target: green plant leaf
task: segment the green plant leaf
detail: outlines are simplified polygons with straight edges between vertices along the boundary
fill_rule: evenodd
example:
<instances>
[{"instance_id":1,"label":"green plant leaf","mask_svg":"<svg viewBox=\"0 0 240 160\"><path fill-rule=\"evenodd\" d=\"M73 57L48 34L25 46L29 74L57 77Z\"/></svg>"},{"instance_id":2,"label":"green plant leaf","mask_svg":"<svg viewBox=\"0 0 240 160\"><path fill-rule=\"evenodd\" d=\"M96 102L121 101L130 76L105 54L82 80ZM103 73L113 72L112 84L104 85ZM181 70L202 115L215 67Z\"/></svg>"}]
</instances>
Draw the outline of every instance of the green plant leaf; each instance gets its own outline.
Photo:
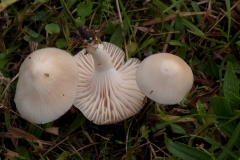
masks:
<instances>
[{"instance_id":1,"label":"green plant leaf","mask_svg":"<svg viewBox=\"0 0 240 160\"><path fill-rule=\"evenodd\" d=\"M201 12L201 10L198 4L196 3L198 2L193 2L195 1L191 2L191 5L194 11L197 12ZM202 15L196 15L197 20L198 24L199 22L200 24L203 17ZM201 28L203 31L206 27L206 26L204 23L202 26L201 24Z\"/></svg>"},{"instance_id":2,"label":"green plant leaf","mask_svg":"<svg viewBox=\"0 0 240 160\"><path fill-rule=\"evenodd\" d=\"M210 160L211 158L211 156L205 152L202 151L190 146L186 145L187 144L177 143L173 142L172 140L165 136L165 144L169 152L178 157L184 160Z\"/></svg>"},{"instance_id":3,"label":"green plant leaf","mask_svg":"<svg viewBox=\"0 0 240 160\"><path fill-rule=\"evenodd\" d=\"M149 128L144 125L143 124L140 128L141 138L148 138L148 133L151 131L148 129Z\"/></svg>"},{"instance_id":4,"label":"green plant leaf","mask_svg":"<svg viewBox=\"0 0 240 160\"><path fill-rule=\"evenodd\" d=\"M208 56L208 60L210 65L211 70L213 74L212 76L216 79L219 79L219 68L214 60L211 56Z\"/></svg>"},{"instance_id":5,"label":"green plant leaf","mask_svg":"<svg viewBox=\"0 0 240 160\"><path fill-rule=\"evenodd\" d=\"M40 3L44 3L50 1L48 0L36 0L32 3L35 5L36 5Z\"/></svg>"},{"instance_id":6,"label":"green plant leaf","mask_svg":"<svg viewBox=\"0 0 240 160\"><path fill-rule=\"evenodd\" d=\"M116 45L121 48L123 41L122 30L120 25L119 24L115 31L112 35L110 39L110 43L112 43Z\"/></svg>"},{"instance_id":7,"label":"green plant leaf","mask_svg":"<svg viewBox=\"0 0 240 160\"><path fill-rule=\"evenodd\" d=\"M70 8L74 5L75 2L76 4L77 0L68 0L66 3L67 7Z\"/></svg>"},{"instance_id":8,"label":"green plant leaf","mask_svg":"<svg viewBox=\"0 0 240 160\"><path fill-rule=\"evenodd\" d=\"M18 44L10 47L5 51L0 53L0 69L2 69L5 65L5 63L6 65L8 61L9 63L10 58L10 54L17 49L18 49L21 44L21 43Z\"/></svg>"},{"instance_id":9,"label":"green plant leaf","mask_svg":"<svg viewBox=\"0 0 240 160\"><path fill-rule=\"evenodd\" d=\"M179 1L175 1L175 3L174 3L170 6L166 8L163 12L163 13L167 13L168 11L173 9L173 8L178 6L180 4L184 2L184 0L177 0Z\"/></svg>"},{"instance_id":10,"label":"green plant leaf","mask_svg":"<svg viewBox=\"0 0 240 160\"><path fill-rule=\"evenodd\" d=\"M83 123L84 124L86 119L85 118L83 115L79 115L71 124L66 130L66 131L63 135L63 136L67 136L73 132L80 127L84 128L83 127Z\"/></svg>"},{"instance_id":11,"label":"green plant leaf","mask_svg":"<svg viewBox=\"0 0 240 160\"><path fill-rule=\"evenodd\" d=\"M224 97L211 97L210 100L211 107L212 107L214 111L217 116L228 116L228 117L232 116L232 110L229 104L229 101Z\"/></svg>"},{"instance_id":12,"label":"green plant leaf","mask_svg":"<svg viewBox=\"0 0 240 160\"><path fill-rule=\"evenodd\" d=\"M228 157L227 160L233 160L240 159L240 150L236 151L235 151L232 153L238 157Z\"/></svg>"},{"instance_id":13,"label":"green plant leaf","mask_svg":"<svg viewBox=\"0 0 240 160\"><path fill-rule=\"evenodd\" d=\"M203 137L203 140L209 143L210 145L211 143L211 148L209 149L211 153L212 152L215 150L220 148L221 146L221 144L217 143L215 139L210 137L206 135Z\"/></svg>"},{"instance_id":14,"label":"green plant leaf","mask_svg":"<svg viewBox=\"0 0 240 160\"><path fill-rule=\"evenodd\" d=\"M240 41L236 41L236 45L240 46Z\"/></svg>"},{"instance_id":15,"label":"green plant leaf","mask_svg":"<svg viewBox=\"0 0 240 160\"><path fill-rule=\"evenodd\" d=\"M66 160L67 158L71 153L67 151L62 152L59 156L58 156L56 160Z\"/></svg>"},{"instance_id":16,"label":"green plant leaf","mask_svg":"<svg viewBox=\"0 0 240 160\"><path fill-rule=\"evenodd\" d=\"M188 46L184 44L185 45L180 46L180 47L176 53L176 55L183 59L184 60L186 56L187 50L189 47Z\"/></svg>"},{"instance_id":17,"label":"green plant leaf","mask_svg":"<svg viewBox=\"0 0 240 160\"><path fill-rule=\"evenodd\" d=\"M60 0L60 2L63 8L63 10L65 13L70 19L72 23L76 28L77 26L76 21L69 10L69 8L72 6L70 5L74 5L72 3L74 2L70 1L72 2L67 1L70 3L65 3L65 0ZM64 16L64 20L67 20L66 16Z\"/></svg>"},{"instance_id":18,"label":"green plant leaf","mask_svg":"<svg viewBox=\"0 0 240 160\"><path fill-rule=\"evenodd\" d=\"M23 29L29 36L36 38L39 37L39 34L34 31L33 30L26 27Z\"/></svg>"},{"instance_id":19,"label":"green plant leaf","mask_svg":"<svg viewBox=\"0 0 240 160\"><path fill-rule=\"evenodd\" d=\"M4 52L0 53L0 69L1 69L6 65L4 64L8 64L6 63L10 60L8 52Z\"/></svg>"},{"instance_id":20,"label":"green plant leaf","mask_svg":"<svg viewBox=\"0 0 240 160\"><path fill-rule=\"evenodd\" d=\"M150 39L145 40L141 45L139 48L139 51L141 51L147 47L152 45L154 43L155 39L154 38L150 38Z\"/></svg>"},{"instance_id":21,"label":"green plant leaf","mask_svg":"<svg viewBox=\"0 0 240 160\"><path fill-rule=\"evenodd\" d=\"M79 17L75 19L75 23L77 27L78 26L81 24L85 24L86 20L85 21L85 17Z\"/></svg>"},{"instance_id":22,"label":"green plant leaf","mask_svg":"<svg viewBox=\"0 0 240 160\"><path fill-rule=\"evenodd\" d=\"M17 150L17 154L18 152L20 156L21 154L22 158L23 156L25 160L32 160L32 159L26 147L24 146L19 146Z\"/></svg>"},{"instance_id":23,"label":"green plant leaf","mask_svg":"<svg viewBox=\"0 0 240 160\"><path fill-rule=\"evenodd\" d=\"M233 110L234 109L238 109L238 105L240 104L239 97L239 81L237 77L234 73L232 64L231 62L227 62L227 66L226 71L224 78L224 82L223 87L224 96L225 96L228 101L229 99L229 103Z\"/></svg>"},{"instance_id":24,"label":"green plant leaf","mask_svg":"<svg viewBox=\"0 0 240 160\"><path fill-rule=\"evenodd\" d=\"M183 46L186 45L182 43L178 40L170 40L169 43L170 45L177 46Z\"/></svg>"},{"instance_id":25,"label":"green plant leaf","mask_svg":"<svg viewBox=\"0 0 240 160\"><path fill-rule=\"evenodd\" d=\"M118 24L115 30L110 39L110 43L112 43L116 45L121 48L123 42L122 29L120 25L121 24ZM129 27L127 20L128 19L124 19L122 23L123 23L124 33L124 35L126 35L128 31Z\"/></svg>"},{"instance_id":26,"label":"green plant leaf","mask_svg":"<svg viewBox=\"0 0 240 160\"><path fill-rule=\"evenodd\" d=\"M171 129L173 133L181 134L186 135L186 131L180 126L176 124L170 124Z\"/></svg>"},{"instance_id":27,"label":"green plant leaf","mask_svg":"<svg viewBox=\"0 0 240 160\"><path fill-rule=\"evenodd\" d=\"M28 133L29 133L33 135L37 138L39 138L42 134L42 133L45 131L41 129L32 124L30 124L28 129Z\"/></svg>"},{"instance_id":28,"label":"green plant leaf","mask_svg":"<svg viewBox=\"0 0 240 160\"><path fill-rule=\"evenodd\" d=\"M137 50L138 45L134 42L132 42L127 45L128 51L132 56L134 52L135 53Z\"/></svg>"},{"instance_id":29,"label":"green plant leaf","mask_svg":"<svg viewBox=\"0 0 240 160\"><path fill-rule=\"evenodd\" d=\"M201 115L206 115L206 112L205 107L201 102L199 99L196 104L198 113L200 115L198 117L200 124L206 124L205 118L206 117Z\"/></svg>"},{"instance_id":30,"label":"green plant leaf","mask_svg":"<svg viewBox=\"0 0 240 160\"><path fill-rule=\"evenodd\" d=\"M231 150L235 143L235 142L238 138L240 134L240 123L238 123L238 124L234 130L234 131L231 136L230 139L229 139L227 144L226 147L228 150ZM216 160L221 160L225 159L226 154L227 156L227 151L224 150L217 158Z\"/></svg>"},{"instance_id":31,"label":"green plant leaf","mask_svg":"<svg viewBox=\"0 0 240 160\"><path fill-rule=\"evenodd\" d=\"M88 2L82 2L77 5L77 14L82 17L86 17L90 15L92 12L93 3L90 1Z\"/></svg>"},{"instance_id":32,"label":"green plant leaf","mask_svg":"<svg viewBox=\"0 0 240 160\"><path fill-rule=\"evenodd\" d=\"M209 149L212 154L214 154L213 151L220 148L225 152L229 154L229 157L227 158L231 158L229 160L231 159L232 160L233 157L234 159L235 160L240 158L240 157L238 152L233 152L227 148L221 145L221 142L216 142L215 139L211 138L207 136L205 136L204 135L203 140L209 143L210 145L211 143L211 148Z\"/></svg>"},{"instance_id":33,"label":"green plant leaf","mask_svg":"<svg viewBox=\"0 0 240 160\"><path fill-rule=\"evenodd\" d=\"M162 25L164 28L170 32L174 32L174 28L168 23L167 22L163 22Z\"/></svg>"},{"instance_id":34,"label":"green plant leaf","mask_svg":"<svg viewBox=\"0 0 240 160\"><path fill-rule=\"evenodd\" d=\"M234 73L240 74L240 64L236 63L234 64L233 65L233 69Z\"/></svg>"},{"instance_id":35,"label":"green plant leaf","mask_svg":"<svg viewBox=\"0 0 240 160\"><path fill-rule=\"evenodd\" d=\"M222 34L226 39L228 35L227 36L227 32L226 34L225 31L223 29L219 28L216 27L215 29L219 31L220 31L221 35ZM229 40L228 42L230 42Z\"/></svg>"},{"instance_id":36,"label":"green plant leaf","mask_svg":"<svg viewBox=\"0 0 240 160\"><path fill-rule=\"evenodd\" d=\"M231 19L232 21L231 12L231 7L230 0L225 0L227 12L228 24L228 35L227 33L228 37L227 35L227 40L229 40L231 27Z\"/></svg>"},{"instance_id":37,"label":"green plant leaf","mask_svg":"<svg viewBox=\"0 0 240 160\"><path fill-rule=\"evenodd\" d=\"M175 22L174 26L175 24L175 31L178 31L180 33L176 33L175 36L175 40L176 40L183 34L185 29L183 23L182 22L182 18L177 14Z\"/></svg>"},{"instance_id":38,"label":"green plant leaf","mask_svg":"<svg viewBox=\"0 0 240 160\"><path fill-rule=\"evenodd\" d=\"M223 131L224 134L229 138L231 137L236 127L236 123L228 123L226 124L227 121L225 120L219 120L219 123L218 121L221 131ZM235 140L235 144L238 149L240 149L240 137L239 137Z\"/></svg>"},{"instance_id":39,"label":"green plant leaf","mask_svg":"<svg viewBox=\"0 0 240 160\"><path fill-rule=\"evenodd\" d=\"M112 22L108 22L105 29L104 30L105 33L109 34L113 34L116 28L116 27Z\"/></svg>"},{"instance_id":40,"label":"green plant leaf","mask_svg":"<svg viewBox=\"0 0 240 160\"><path fill-rule=\"evenodd\" d=\"M45 38L41 35L40 35L37 37L33 37L26 35L28 36L25 36L22 38L28 42L30 41L39 42L40 42Z\"/></svg>"},{"instance_id":41,"label":"green plant leaf","mask_svg":"<svg viewBox=\"0 0 240 160\"><path fill-rule=\"evenodd\" d=\"M44 11L40 11L35 14L37 15L31 16L31 20L36 21L46 21L47 17L46 19L46 12Z\"/></svg>"},{"instance_id":42,"label":"green plant leaf","mask_svg":"<svg viewBox=\"0 0 240 160\"><path fill-rule=\"evenodd\" d=\"M61 38L57 40L55 44L57 48L62 48L66 47L67 43L65 39Z\"/></svg>"},{"instance_id":43,"label":"green plant leaf","mask_svg":"<svg viewBox=\"0 0 240 160\"><path fill-rule=\"evenodd\" d=\"M51 24L47 24L45 25L45 29L48 33L52 34L61 32L60 31L60 28L57 24L53 23L49 23Z\"/></svg>"},{"instance_id":44,"label":"green plant leaf","mask_svg":"<svg viewBox=\"0 0 240 160\"><path fill-rule=\"evenodd\" d=\"M85 24L86 20L85 17L79 17L75 19L77 26L81 24Z\"/></svg>"}]
</instances>

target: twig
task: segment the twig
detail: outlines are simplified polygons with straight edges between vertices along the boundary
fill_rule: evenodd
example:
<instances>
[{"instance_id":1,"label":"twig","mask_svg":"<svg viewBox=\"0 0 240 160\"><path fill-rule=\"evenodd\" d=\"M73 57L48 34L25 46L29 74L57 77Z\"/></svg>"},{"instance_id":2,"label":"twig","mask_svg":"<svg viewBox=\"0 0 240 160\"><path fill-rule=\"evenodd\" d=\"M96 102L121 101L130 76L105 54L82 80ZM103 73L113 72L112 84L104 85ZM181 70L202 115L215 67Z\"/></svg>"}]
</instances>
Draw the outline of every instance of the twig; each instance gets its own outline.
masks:
<instances>
[{"instance_id":1,"label":"twig","mask_svg":"<svg viewBox=\"0 0 240 160\"><path fill-rule=\"evenodd\" d=\"M154 155L154 159L156 157L156 153L152 146L152 144L147 137L146 139L150 146L150 149L152 153ZM152 156L151 154L151 158L152 160Z\"/></svg>"},{"instance_id":2,"label":"twig","mask_svg":"<svg viewBox=\"0 0 240 160\"><path fill-rule=\"evenodd\" d=\"M70 137L67 137L61 141L53 146L45 152L43 156L47 156L45 155L57 146L62 143Z\"/></svg>"},{"instance_id":3,"label":"twig","mask_svg":"<svg viewBox=\"0 0 240 160\"><path fill-rule=\"evenodd\" d=\"M90 20L89 29L92 27L92 23L95 16L97 10L95 11L94 11L93 15L92 15Z\"/></svg>"},{"instance_id":4,"label":"twig","mask_svg":"<svg viewBox=\"0 0 240 160\"><path fill-rule=\"evenodd\" d=\"M70 146L71 146L75 153L77 153L78 156L83 160L84 160L80 154L70 142L68 142Z\"/></svg>"},{"instance_id":5,"label":"twig","mask_svg":"<svg viewBox=\"0 0 240 160\"><path fill-rule=\"evenodd\" d=\"M108 141L110 140L110 139L102 136L96 133L94 135L98 136Z\"/></svg>"},{"instance_id":6,"label":"twig","mask_svg":"<svg viewBox=\"0 0 240 160\"><path fill-rule=\"evenodd\" d=\"M71 154L69 155L71 156L77 152L84 149L97 144L102 144L99 142L97 143L89 144L89 145L82 147L78 149Z\"/></svg>"},{"instance_id":7,"label":"twig","mask_svg":"<svg viewBox=\"0 0 240 160\"><path fill-rule=\"evenodd\" d=\"M149 8L139 8L141 9L136 9L127 11L127 13L135 12L142 11L149 10Z\"/></svg>"},{"instance_id":8,"label":"twig","mask_svg":"<svg viewBox=\"0 0 240 160\"><path fill-rule=\"evenodd\" d=\"M94 142L90 136L87 131L83 131L84 135L87 137L90 142L90 143L94 143Z\"/></svg>"},{"instance_id":9,"label":"twig","mask_svg":"<svg viewBox=\"0 0 240 160\"><path fill-rule=\"evenodd\" d=\"M159 150L155 151L156 153L160 151L169 157L172 158L172 156L167 153L160 148L156 145L154 143L150 143ZM155 156L155 158L156 158L156 157Z\"/></svg>"},{"instance_id":10,"label":"twig","mask_svg":"<svg viewBox=\"0 0 240 160\"><path fill-rule=\"evenodd\" d=\"M139 41L140 44L141 42L145 37L151 30L154 26L153 24L152 26L147 29L145 33L144 31L144 33L140 40Z\"/></svg>"}]
</instances>

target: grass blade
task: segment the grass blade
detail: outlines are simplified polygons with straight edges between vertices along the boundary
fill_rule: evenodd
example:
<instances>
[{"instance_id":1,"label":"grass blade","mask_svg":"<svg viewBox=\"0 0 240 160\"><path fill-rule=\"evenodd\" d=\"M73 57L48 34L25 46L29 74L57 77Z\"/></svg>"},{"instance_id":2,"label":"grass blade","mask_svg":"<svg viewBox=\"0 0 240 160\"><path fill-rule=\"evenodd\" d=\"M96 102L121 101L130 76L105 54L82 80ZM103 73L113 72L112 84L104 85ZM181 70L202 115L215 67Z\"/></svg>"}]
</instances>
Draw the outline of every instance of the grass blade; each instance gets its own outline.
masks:
<instances>
[{"instance_id":1,"label":"grass blade","mask_svg":"<svg viewBox=\"0 0 240 160\"><path fill-rule=\"evenodd\" d=\"M227 12L228 24L228 29L227 40L229 40L230 34L231 20L231 14L230 1L229 0L225 0Z\"/></svg>"},{"instance_id":2,"label":"grass blade","mask_svg":"<svg viewBox=\"0 0 240 160\"><path fill-rule=\"evenodd\" d=\"M163 14L167 12L173 8L184 2L184 0L180 0L176 2L175 2L170 6L163 11Z\"/></svg>"},{"instance_id":3,"label":"grass blade","mask_svg":"<svg viewBox=\"0 0 240 160\"><path fill-rule=\"evenodd\" d=\"M172 141L172 140L167 137L165 137L165 143L168 150L170 152L177 157L178 157L185 160L207 160L211 159L211 156L207 153L190 146L180 143L176 143Z\"/></svg>"},{"instance_id":4,"label":"grass blade","mask_svg":"<svg viewBox=\"0 0 240 160\"><path fill-rule=\"evenodd\" d=\"M235 142L238 138L240 133L240 123L238 123L238 124L229 140L226 146L227 149L230 150L231 150L231 149L233 146ZM216 160L223 160L227 158L223 158L226 156L227 153L224 149L223 152L218 156Z\"/></svg>"}]
</instances>

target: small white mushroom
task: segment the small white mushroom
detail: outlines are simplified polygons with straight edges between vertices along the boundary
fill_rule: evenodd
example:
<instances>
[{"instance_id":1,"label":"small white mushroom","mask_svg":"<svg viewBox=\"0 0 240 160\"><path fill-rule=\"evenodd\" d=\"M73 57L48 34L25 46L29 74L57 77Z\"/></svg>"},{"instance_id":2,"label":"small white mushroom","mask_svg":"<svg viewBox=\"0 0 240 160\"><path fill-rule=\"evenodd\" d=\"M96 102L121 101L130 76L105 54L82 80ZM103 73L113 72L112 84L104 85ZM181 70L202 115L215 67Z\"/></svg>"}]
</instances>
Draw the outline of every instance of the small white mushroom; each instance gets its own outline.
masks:
<instances>
[{"instance_id":1,"label":"small white mushroom","mask_svg":"<svg viewBox=\"0 0 240 160\"><path fill-rule=\"evenodd\" d=\"M130 59L125 63L124 60L124 52L118 47L110 43L105 42L98 44L90 45L85 49L78 53L75 57L78 65L79 71L79 80L78 82L76 99L74 105L90 120L94 123L99 125L116 123L128 118L134 115L140 111L143 106L142 102L145 96L141 93L136 83L136 71L140 61L134 58Z\"/></svg>"},{"instance_id":2,"label":"small white mushroom","mask_svg":"<svg viewBox=\"0 0 240 160\"><path fill-rule=\"evenodd\" d=\"M179 57L168 53L158 53L160 54L155 54L148 57L142 61L137 70L136 78L138 86L142 92L149 98L155 101L160 104L175 104L180 102L190 90L193 84L193 74L191 69L186 62Z\"/></svg>"},{"instance_id":3,"label":"small white mushroom","mask_svg":"<svg viewBox=\"0 0 240 160\"><path fill-rule=\"evenodd\" d=\"M20 68L20 75L18 79L17 87L15 96L14 100L17 108L22 117L29 121L33 123L42 124L52 121L58 118L66 112L71 107L76 95L76 90L78 75L78 68L76 62L72 56L68 53L62 50L54 48L45 48L36 51L27 56Z\"/></svg>"}]
</instances>

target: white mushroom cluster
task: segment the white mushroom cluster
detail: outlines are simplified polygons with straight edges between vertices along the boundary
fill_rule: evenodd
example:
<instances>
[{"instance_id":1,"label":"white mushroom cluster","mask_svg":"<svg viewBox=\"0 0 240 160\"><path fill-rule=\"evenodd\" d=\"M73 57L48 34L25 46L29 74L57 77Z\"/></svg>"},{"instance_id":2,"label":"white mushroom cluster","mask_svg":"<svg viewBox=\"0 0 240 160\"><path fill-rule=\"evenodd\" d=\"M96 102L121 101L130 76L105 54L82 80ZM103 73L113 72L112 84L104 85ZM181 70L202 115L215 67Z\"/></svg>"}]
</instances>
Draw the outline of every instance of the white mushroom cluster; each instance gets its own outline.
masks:
<instances>
[{"instance_id":1,"label":"white mushroom cluster","mask_svg":"<svg viewBox=\"0 0 240 160\"><path fill-rule=\"evenodd\" d=\"M96 124L103 125L116 123L124 120L138 113L142 108L145 95L160 104L174 104L179 103L190 90L193 84L193 74L191 68L180 58L174 55L166 53L155 54L148 57L141 62L137 58L132 58L124 61L125 54L120 48L110 43L105 42L101 43L95 40L95 34L85 26L79 26L79 34L84 38L83 41L87 43L86 48L81 51L73 57L65 51L54 48L47 48L38 50L27 56L20 68L20 74L17 85L16 94L14 99L17 108L22 117L33 123L42 124L52 121L58 118L69 110L72 104L76 107L91 121Z\"/></svg>"},{"instance_id":2,"label":"white mushroom cluster","mask_svg":"<svg viewBox=\"0 0 240 160\"><path fill-rule=\"evenodd\" d=\"M97 44L93 45L89 45L85 50L83 50L76 55L75 56L79 69L79 79L77 87L77 95L74 104L88 119L92 121L96 124L110 124L119 122L132 116L139 112L143 106L143 102L144 96L139 89L136 82L136 71L138 66L140 62L138 59L134 58L129 59L125 64L124 59L124 52L118 47L110 43L104 42Z\"/></svg>"}]
</instances>

